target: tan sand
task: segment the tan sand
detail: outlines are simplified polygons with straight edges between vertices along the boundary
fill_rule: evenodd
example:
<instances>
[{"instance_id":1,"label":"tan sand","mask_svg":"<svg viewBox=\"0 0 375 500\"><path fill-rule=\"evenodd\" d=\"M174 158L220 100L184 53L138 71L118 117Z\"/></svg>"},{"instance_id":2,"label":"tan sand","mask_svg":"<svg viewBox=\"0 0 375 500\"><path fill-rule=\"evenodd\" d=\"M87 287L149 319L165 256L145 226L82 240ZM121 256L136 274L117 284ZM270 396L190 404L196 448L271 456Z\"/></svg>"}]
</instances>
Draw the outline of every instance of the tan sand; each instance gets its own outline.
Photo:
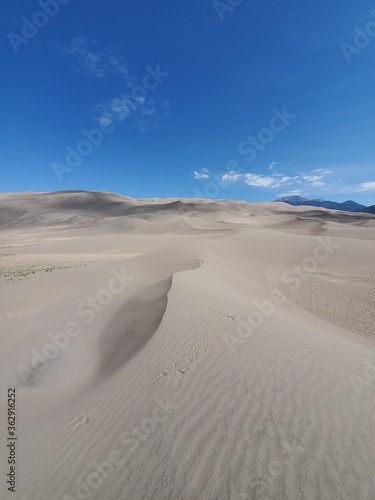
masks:
<instances>
[{"instance_id":1,"label":"tan sand","mask_svg":"<svg viewBox=\"0 0 375 500\"><path fill-rule=\"evenodd\" d=\"M210 500L235 499L374 500L375 496L375 265L375 216L272 203L255 204L229 201L157 199L136 200L109 193L71 192L0 194L1 388L0 411L6 416L6 388L17 387L17 494L7 493L5 434L2 440L0 498L40 500L71 499L199 499ZM1 433L6 433L6 423L1 416Z\"/></svg>"}]
</instances>

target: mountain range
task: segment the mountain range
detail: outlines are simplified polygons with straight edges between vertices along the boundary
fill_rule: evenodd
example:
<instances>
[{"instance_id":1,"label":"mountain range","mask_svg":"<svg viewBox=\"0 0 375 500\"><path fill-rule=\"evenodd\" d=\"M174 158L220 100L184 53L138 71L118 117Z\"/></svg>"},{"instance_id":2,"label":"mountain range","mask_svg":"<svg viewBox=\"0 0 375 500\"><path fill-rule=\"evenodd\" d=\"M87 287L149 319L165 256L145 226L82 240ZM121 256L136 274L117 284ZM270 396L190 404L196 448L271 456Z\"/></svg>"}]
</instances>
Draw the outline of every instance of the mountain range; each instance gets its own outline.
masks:
<instances>
[{"instance_id":1,"label":"mountain range","mask_svg":"<svg viewBox=\"0 0 375 500\"><path fill-rule=\"evenodd\" d=\"M308 199L304 197L295 195L293 196L287 196L276 199L275 202L283 202L293 206L311 206L324 208L336 210L340 210L348 212L363 212L368 213L375 214L375 205L368 207L351 200L346 201L341 203L320 199Z\"/></svg>"}]
</instances>

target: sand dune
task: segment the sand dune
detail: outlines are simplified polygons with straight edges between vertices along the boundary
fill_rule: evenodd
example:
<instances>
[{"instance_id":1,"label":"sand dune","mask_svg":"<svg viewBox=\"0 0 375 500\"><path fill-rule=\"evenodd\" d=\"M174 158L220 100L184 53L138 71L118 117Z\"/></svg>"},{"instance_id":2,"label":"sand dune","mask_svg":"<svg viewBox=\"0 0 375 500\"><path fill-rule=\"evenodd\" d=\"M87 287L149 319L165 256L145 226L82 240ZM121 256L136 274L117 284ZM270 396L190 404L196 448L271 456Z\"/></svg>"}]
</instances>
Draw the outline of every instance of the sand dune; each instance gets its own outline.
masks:
<instances>
[{"instance_id":1,"label":"sand dune","mask_svg":"<svg viewBox=\"0 0 375 500\"><path fill-rule=\"evenodd\" d=\"M375 215L356 214L274 203L254 203L185 199L134 199L110 193L67 191L57 193L0 194L1 378L3 396L8 387L17 387L18 404L17 493L12 496L23 500L66 499L235 499L375 500L375 329ZM6 477L6 460L1 456L1 481ZM2 416L6 411L5 396L0 398Z\"/></svg>"}]
</instances>

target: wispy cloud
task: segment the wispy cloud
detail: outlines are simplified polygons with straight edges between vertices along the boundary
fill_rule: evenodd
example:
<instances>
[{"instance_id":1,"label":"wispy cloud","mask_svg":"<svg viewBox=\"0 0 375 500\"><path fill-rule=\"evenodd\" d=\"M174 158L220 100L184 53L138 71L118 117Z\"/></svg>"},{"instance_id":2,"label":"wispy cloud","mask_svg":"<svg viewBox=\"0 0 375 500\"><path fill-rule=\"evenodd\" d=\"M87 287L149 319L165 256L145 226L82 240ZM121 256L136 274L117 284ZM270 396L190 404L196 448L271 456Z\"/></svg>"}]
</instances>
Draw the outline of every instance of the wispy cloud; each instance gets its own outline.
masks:
<instances>
[{"instance_id":1,"label":"wispy cloud","mask_svg":"<svg viewBox=\"0 0 375 500\"><path fill-rule=\"evenodd\" d=\"M325 176L323 175L328 175L336 173L332 170L322 169L315 169L310 173L315 173Z\"/></svg>"},{"instance_id":2,"label":"wispy cloud","mask_svg":"<svg viewBox=\"0 0 375 500\"><path fill-rule=\"evenodd\" d=\"M305 175L297 176L296 182L299 184L307 184L309 187L314 188L322 187L326 185L326 183L323 179L325 174L321 173L320 175Z\"/></svg>"},{"instance_id":3,"label":"wispy cloud","mask_svg":"<svg viewBox=\"0 0 375 500\"><path fill-rule=\"evenodd\" d=\"M168 100L164 99L157 101L153 98L133 97L127 93L106 101L97 105L95 109L96 113L96 120L101 124L106 126L112 123L121 122L128 118L132 118L132 123L139 131L144 131L150 128L158 127L161 120L168 117L170 113L170 104Z\"/></svg>"},{"instance_id":4,"label":"wispy cloud","mask_svg":"<svg viewBox=\"0 0 375 500\"><path fill-rule=\"evenodd\" d=\"M364 182L363 184L362 182L358 188L358 191L362 192L365 191L375 191L375 182Z\"/></svg>"},{"instance_id":5,"label":"wispy cloud","mask_svg":"<svg viewBox=\"0 0 375 500\"><path fill-rule=\"evenodd\" d=\"M249 173L239 174L234 172L230 172L221 176L221 180L226 183L236 182L241 180L246 184L250 186L261 187L277 187L283 184L283 180L277 178L273 176L266 176L258 174L253 173Z\"/></svg>"},{"instance_id":6,"label":"wispy cloud","mask_svg":"<svg viewBox=\"0 0 375 500\"><path fill-rule=\"evenodd\" d=\"M138 79L129 69L125 59L113 54L113 49L100 49L96 41L81 36L75 38L67 45L58 47L59 53L68 57L72 60L73 68L91 78L102 80L117 76L124 80L129 93L123 93L115 97L100 101L93 108L96 121L103 126L109 126L113 123L121 122L128 118L131 118L130 126L142 131L159 126L160 121L170 115L170 103L166 98L157 101L153 98L148 97L148 91L142 86L136 87ZM139 89L143 95L139 95Z\"/></svg>"},{"instance_id":7,"label":"wispy cloud","mask_svg":"<svg viewBox=\"0 0 375 500\"><path fill-rule=\"evenodd\" d=\"M73 67L76 71L84 73L85 75L99 80L114 74L122 76L126 81L129 86L135 85L137 79L129 70L127 65L123 58L112 55L109 51L99 49L97 42L94 40L90 40L85 37L80 36L73 39L70 43L65 46L62 45L58 46L58 52L62 55L69 57L72 61Z\"/></svg>"},{"instance_id":8,"label":"wispy cloud","mask_svg":"<svg viewBox=\"0 0 375 500\"><path fill-rule=\"evenodd\" d=\"M334 171L319 169L307 173L303 172L297 172L293 175L283 173L276 170L277 162L272 162L267 169L268 173L266 175L253 172L238 172L232 171L219 175L220 181L225 185L240 182L249 186L267 189L274 189L287 188L288 192L299 194L303 191L310 191L315 189L324 187L326 184L325 177ZM209 172L206 168L199 171L194 171L193 176L196 179L210 179Z\"/></svg>"},{"instance_id":9,"label":"wispy cloud","mask_svg":"<svg viewBox=\"0 0 375 500\"><path fill-rule=\"evenodd\" d=\"M273 173L270 175L264 175L250 172L244 173L229 172L221 176L221 180L225 183L231 183L240 181L247 185L254 187L258 187L272 189L278 189L282 187L291 187L292 190L300 192L300 189L308 189L321 187L325 186L324 176L327 174L322 173L319 175L312 175L312 173L299 173L293 176L283 174L275 170L275 164L273 163L268 168Z\"/></svg>"},{"instance_id":10,"label":"wispy cloud","mask_svg":"<svg viewBox=\"0 0 375 500\"><path fill-rule=\"evenodd\" d=\"M81 70L88 76L100 79L105 76L105 69L103 66L102 56L95 49L89 48L89 42L87 38L83 37L75 37L67 46L58 46L59 53L70 57L73 61L73 67L77 70ZM94 42L90 45L96 45Z\"/></svg>"},{"instance_id":11,"label":"wispy cloud","mask_svg":"<svg viewBox=\"0 0 375 500\"><path fill-rule=\"evenodd\" d=\"M287 196L302 196L304 195L302 191L300 190L291 190L289 191L277 194L277 198L279 198Z\"/></svg>"}]
</instances>

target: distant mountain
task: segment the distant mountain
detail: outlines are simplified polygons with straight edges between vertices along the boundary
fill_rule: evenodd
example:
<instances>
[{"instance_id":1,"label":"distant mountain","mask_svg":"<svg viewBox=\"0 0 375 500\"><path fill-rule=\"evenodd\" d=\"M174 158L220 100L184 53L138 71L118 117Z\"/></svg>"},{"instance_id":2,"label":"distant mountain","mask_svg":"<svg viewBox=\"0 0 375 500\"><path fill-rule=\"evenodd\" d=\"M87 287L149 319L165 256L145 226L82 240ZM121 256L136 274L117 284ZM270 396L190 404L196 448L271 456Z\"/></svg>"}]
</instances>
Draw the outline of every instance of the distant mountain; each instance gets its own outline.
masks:
<instances>
[{"instance_id":1,"label":"distant mountain","mask_svg":"<svg viewBox=\"0 0 375 500\"><path fill-rule=\"evenodd\" d=\"M289 204L293 206L311 206L344 211L351 212L366 211L367 207L363 205L357 203L351 200L341 203L319 199L309 199L299 196L285 196L274 201L277 202L283 202Z\"/></svg>"},{"instance_id":2,"label":"distant mountain","mask_svg":"<svg viewBox=\"0 0 375 500\"><path fill-rule=\"evenodd\" d=\"M373 205L369 207L364 209L358 210L361 212L372 214L375 214L375 205Z\"/></svg>"}]
</instances>

